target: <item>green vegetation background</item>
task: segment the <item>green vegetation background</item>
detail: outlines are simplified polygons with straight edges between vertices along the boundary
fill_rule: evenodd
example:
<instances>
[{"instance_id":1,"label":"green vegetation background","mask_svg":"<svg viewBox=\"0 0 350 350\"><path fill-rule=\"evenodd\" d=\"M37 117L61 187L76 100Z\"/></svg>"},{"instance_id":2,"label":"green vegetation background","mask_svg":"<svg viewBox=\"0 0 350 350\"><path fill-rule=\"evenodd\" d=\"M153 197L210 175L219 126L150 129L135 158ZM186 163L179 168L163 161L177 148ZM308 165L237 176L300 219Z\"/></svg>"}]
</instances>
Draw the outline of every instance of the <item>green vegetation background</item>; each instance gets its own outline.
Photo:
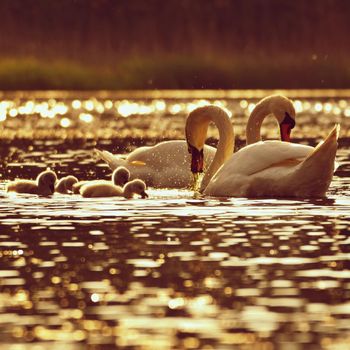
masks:
<instances>
[{"instance_id":1,"label":"green vegetation background","mask_svg":"<svg viewBox=\"0 0 350 350\"><path fill-rule=\"evenodd\" d=\"M136 89L189 88L350 88L350 1L342 0L134 0L0 0L0 89Z\"/></svg>"}]
</instances>

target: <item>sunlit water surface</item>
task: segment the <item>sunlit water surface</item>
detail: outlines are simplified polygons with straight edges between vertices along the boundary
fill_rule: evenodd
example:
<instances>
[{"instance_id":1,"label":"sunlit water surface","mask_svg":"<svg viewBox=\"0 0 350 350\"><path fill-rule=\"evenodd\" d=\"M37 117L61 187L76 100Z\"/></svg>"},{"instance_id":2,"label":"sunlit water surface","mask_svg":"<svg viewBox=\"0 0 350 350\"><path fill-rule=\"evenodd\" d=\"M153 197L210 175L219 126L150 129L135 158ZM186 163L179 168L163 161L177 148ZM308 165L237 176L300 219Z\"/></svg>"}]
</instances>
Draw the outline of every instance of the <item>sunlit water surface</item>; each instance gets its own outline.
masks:
<instances>
[{"instance_id":1,"label":"sunlit water surface","mask_svg":"<svg viewBox=\"0 0 350 350\"><path fill-rule=\"evenodd\" d=\"M0 349L20 350L59 349L238 349L277 350L322 349L337 350L350 348L350 240L348 227L350 215L350 168L348 99L300 99L300 107L309 107L308 111L300 111L298 142L313 145L336 121L341 123L343 132L338 153L339 166L326 200L274 200L220 199L196 197L188 190L148 190L150 199L84 199L77 195L55 195L50 198L8 194L4 190L6 181L18 177L33 178L48 165L61 176L73 173L81 179L108 178L110 170L91 156L94 146L124 154L142 144L151 144L163 137L163 131L177 130L180 136L186 109L203 103L203 99L179 100L155 99L146 103L155 107L143 116L137 108L146 102L106 99L101 102L92 98L80 101L73 94L67 99L35 100L9 99L3 113L0 168L3 181L0 186ZM61 109L64 114L44 117L25 109L21 115L10 116L22 106L33 108L42 103L65 105L80 113ZM221 100L229 109L237 112L238 131L246 121L246 111L252 102L248 99ZM108 123L119 126L124 137L98 136L96 129L108 130ZM134 106L135 118L125 118L126 107L118 112L120 105ZM98 102L113 109L113 115L96 112ZM238 146L243 141L238 132ZM83 130L84 122L90 126ZM268 135L268 127L262 131Z\"/></svg>"}]
</instances>

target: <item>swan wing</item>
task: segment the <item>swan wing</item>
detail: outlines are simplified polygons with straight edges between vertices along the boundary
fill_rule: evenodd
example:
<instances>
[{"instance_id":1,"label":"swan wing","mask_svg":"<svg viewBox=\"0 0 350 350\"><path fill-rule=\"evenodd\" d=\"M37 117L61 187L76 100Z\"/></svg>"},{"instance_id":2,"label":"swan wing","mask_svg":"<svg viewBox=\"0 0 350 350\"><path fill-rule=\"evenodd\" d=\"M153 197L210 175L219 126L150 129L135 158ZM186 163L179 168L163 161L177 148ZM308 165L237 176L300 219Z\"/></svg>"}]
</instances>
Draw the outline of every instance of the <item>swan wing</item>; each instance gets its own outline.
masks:
<instances>
[{"instance_id":1,"label":"swan wing","mask_svg":"<svg viewBox=\"0 0 350 350\"><path fill-rule=\"evenodd\" d=\"M151 147L141 147L130 153L127 158L127 162L132 163L138 162L143 163L148 166L160 170L164 168L172 167L176 166L188 170L190 162L190 156L188 149L187 142L180 140L174 140L172 141L163 141ZM215 153L216 149L213 147L205 145L204 152L207 161L210 163Z\"/></svg>"},{"instance_id":2,"label":"swan wing","mask_svg":"<svg viewBox=\"0 0 350 350\"><path fill-rule=\"evenodd\" d=\"M278 141L263 141L246 146L237 152L218 170L207 187L204 193L209 195L220 196L257 197L268 194L270 196L279 196L280 189L277 185L278 182L292 172L314 149L313 147Z\"/></svg>"},{"instance_id":3,"label":"swan wing","mask_svg":"<svg viewBox=\"0 0 350 350\"><path fill-rule=\"evenodd\" d=\"M107 151L103 151L95 150L96 154L109 165L110 168L114 170L117 166L124 165L130 172L130 179L139 178L146 182L148 186L160 188L184 188L190 186L192 179L192 175L190 169L191 160L188 151L187 141L182 140L163 141L153 146L147 146L138 148L129 154L125 160ZM210 164L215 156L216 148L206 145L204 146L204 160L206 164Z\"/></svg>"},{"instance_id":4,"label":"swan wing","mask_svg":"<svg viewBox=\"0 0 350 350\"><path fill-rule=\"evenodd\" d=\"M223 174L238 173L244 175L252 175L271 167L296 165L306 157L311 154L314 148L310 146L296 144L287 142L275 141L262 141L247 146L241 149L232 156L218 171L213 178L223 176Z\"/></svg>"},{"instance_id":5,"label":"swan wing","mask_svg":"<svg viewBox=\"0 0 350 350\"><path fill-rule=\"evenodd\" d=\"M108 164L109 167L113 170L120 166L125 166L125 160L116 155L115 155L108 151L104 150L94 149L94 154L99 158Z\"/></svg>"},{"instance_id":6,"label":"swan wing","mask_svg":"<svg viewBox=\"0 0 350 350\"><path fill-rule=\"evenodd\" d=\"M296 197L307 198L324 196L329 186L333 176L338 134L338 127L335 127L324 141L315 148L307 146L276 141L260 142L244 148L232 156L233 157L219 169L205 190L204 194L216 196L257 197Z\"/></svg>"}]
</instances>

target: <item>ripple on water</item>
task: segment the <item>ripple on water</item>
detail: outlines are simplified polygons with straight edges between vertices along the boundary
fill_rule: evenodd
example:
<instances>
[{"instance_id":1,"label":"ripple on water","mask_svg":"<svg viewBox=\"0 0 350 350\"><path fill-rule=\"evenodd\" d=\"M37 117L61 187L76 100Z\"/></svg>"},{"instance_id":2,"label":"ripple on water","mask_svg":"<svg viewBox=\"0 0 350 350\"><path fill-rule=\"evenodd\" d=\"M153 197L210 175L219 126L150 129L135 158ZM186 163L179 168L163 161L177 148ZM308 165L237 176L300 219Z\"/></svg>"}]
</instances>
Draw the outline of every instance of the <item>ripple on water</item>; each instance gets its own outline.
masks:
<instances>
[{"instance_id":1,"label":"ripple on water","mask_svg":"<svg viewBox=\"0 0 350 350\"><path fill-rule=\"evenodd\" d=\"M339 167L327 200L265 200L194 198L191 191L149 189L149 200L99 199L87 200L79 196L55 195L49 198L4 193L5 183L0 183L0 324L2 336L0 349L71 349L99 348L104 349L232 349L346 349L350 347L349 324L350 313L349 232L350 203L349 196L350 154L347 147L339 151ZM39 140L29 149L14 145L4 147L1 168L7 171L2 178L32 177L49 165L62 176L72 173L83 179L107 178L111 171L90 157L90 150L97 145L92 142L86 144L52 140ZM113 144L109 141L100 143L112 150ZM121 147L135 147L124 140Z\"/></svg>"}]
</instances>

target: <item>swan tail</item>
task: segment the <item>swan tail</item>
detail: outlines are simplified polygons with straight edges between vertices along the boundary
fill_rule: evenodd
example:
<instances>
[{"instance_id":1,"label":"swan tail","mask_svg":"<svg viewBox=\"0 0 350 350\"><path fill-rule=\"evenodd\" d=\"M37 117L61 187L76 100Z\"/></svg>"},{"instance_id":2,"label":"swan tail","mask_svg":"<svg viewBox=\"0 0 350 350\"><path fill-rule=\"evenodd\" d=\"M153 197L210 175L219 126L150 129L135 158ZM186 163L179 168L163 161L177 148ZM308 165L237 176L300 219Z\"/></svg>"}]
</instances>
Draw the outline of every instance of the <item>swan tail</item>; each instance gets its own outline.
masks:
<instances>
[{"instance_id":1,"label":"swan tail","mask_svg":"<svg viewBox=\"0 0 350 350\"><path fill-rule=\"evenodd\" d=\"M306 162L315 158L319 159L320 158L326 158L328 159L330 155L334 155L334 160L337 147L337 142L339 135L340 127L338 123L332 130L329 134L324 141L322 141L317 145L312 153L306 158L304 162Z\"/></svg>"},{"instance_id":2,"label":"swan tail","mask_svg":"<svg viewBox=\"0 0 350 350\"><path fill-rule=\"evenodd\" d=\"M324 141L320 142L315 148L301 164L298 171L300 180L301 183L305 184L304 193L308 192L310 197L323 197L328 189L331 182L336 165L335 158L338 144L337 141L338 140L340 127L336 125L329 134Z\"/></svg>"},{"instance_id":3,"label":"swan tail","mask_svg":"<svg viewBox=\"0 0 350 350\"><path fill-rule=\"evenodd\" d=\"M100 159L106 162L111 169L113 170L120 166L125 166L126 162L125 160L120 158L115 155L114 155L108 151L104 150L94 149L94 154Z\"/></svg>"}]
</instances>

